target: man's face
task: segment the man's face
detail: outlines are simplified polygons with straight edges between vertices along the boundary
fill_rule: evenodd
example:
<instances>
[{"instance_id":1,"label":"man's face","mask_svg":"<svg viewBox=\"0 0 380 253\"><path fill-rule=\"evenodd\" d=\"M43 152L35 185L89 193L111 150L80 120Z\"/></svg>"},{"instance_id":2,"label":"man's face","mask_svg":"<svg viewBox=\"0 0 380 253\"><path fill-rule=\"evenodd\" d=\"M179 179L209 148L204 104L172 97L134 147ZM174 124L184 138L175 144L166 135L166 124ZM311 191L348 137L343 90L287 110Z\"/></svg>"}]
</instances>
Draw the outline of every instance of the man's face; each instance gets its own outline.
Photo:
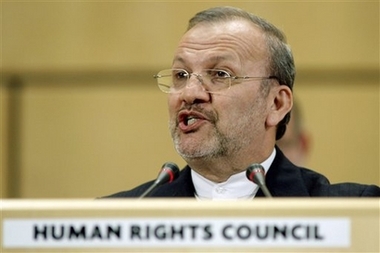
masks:
<instances>
[{"instance_id":1,"label":"man's face","mask_svg":"<svg viewBox=\"0 0 380 253\"><path fill-rule=\"evenodd\" d=\"M245 153L252 152L259 148L264 139L269 103L260 88L261 81L255 80L247 80L236 84L232 83L232 87L211 94L193 74L186 86L178 93L169 94L168 101L170 121L170 130L176 149L183 158L188 162L194 159L208 159L224 157L231 157L241 152ZM190 73L200 74L204 69L218 69L227 71L233 76L265 77L271 75L268 71L268 55L263 35L259 29L246 21L231 21L215 24L199 24L191 29L183 36L175 53L172 69L184 69Z\"/></svg>"}]
</instances>

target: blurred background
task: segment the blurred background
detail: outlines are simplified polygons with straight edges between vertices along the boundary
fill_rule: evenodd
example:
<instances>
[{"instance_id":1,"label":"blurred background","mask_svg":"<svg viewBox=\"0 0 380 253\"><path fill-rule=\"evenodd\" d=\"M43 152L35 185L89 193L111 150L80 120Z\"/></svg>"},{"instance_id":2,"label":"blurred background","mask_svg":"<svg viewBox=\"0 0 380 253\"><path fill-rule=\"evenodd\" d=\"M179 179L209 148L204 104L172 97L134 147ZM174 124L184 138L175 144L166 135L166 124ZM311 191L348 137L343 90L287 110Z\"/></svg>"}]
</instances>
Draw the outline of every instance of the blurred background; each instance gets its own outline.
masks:
<instances>
[{"instance_id":1,"label":"blurred background","mask_svg":"<svg viewBox=\"0 0 380 253\"><path fill-rule=\"evenodd\" d=\"M168 117L165 93L160 92L152 76L160 70L170 67L174 50L190 19L196 12L212 6L229 5L243 8L269 20L285 32L294 52L297 70L294 92L302 112L304 125L310 136L311 144L305 166L324 174L333 182L353 181L368 184L379 184L379 1L275 1L271 2L255 1L160 2L114 1L1 1L1 12L1 194L2 198L94 198L130 188L155 177L164 162L173 161L182 167L186 165L174 150L168 130Z\"/></svg>"}]
</instances>

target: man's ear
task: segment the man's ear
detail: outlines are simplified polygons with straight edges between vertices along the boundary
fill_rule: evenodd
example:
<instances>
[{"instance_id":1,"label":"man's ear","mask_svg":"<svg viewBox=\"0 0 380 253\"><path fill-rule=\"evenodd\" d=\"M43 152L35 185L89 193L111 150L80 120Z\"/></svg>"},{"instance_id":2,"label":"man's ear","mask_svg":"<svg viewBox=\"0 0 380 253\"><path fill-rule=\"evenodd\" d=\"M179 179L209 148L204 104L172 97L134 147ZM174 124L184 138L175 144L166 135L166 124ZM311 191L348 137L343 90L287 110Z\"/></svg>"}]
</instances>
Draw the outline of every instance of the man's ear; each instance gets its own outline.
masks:
<instances>
[{"instance_id":1,"label":"man's ear","mask_svg":"<svg viewBox=\"0 0 380 253\"><path fill-rule=\"evenodd\" d=\"M293 105L293 95L291 89L287 86L283 85L279 85L279 86L274 87L270 93L269 98L270 96L270 107L267 118L266 123L267 127L277 126L277 125L285 116L291 109Z\"/></svg>"}]
</instances>

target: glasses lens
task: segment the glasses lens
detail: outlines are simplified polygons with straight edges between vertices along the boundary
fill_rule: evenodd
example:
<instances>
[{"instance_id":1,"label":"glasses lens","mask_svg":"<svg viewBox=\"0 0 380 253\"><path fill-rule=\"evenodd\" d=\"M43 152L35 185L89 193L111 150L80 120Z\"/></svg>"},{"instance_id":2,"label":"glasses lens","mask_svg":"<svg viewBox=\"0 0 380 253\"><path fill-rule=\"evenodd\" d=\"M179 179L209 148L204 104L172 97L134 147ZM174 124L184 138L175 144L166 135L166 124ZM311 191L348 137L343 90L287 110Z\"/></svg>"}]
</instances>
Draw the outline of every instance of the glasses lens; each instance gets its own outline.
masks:
<instances>
[{"instance_id":1,"label":"glasses lens","mask_svg":"<svg viewBox=\"0 0 380 253\"><path fill-rule=\"evenodd\" d=\"M207 77L207 82L205 83L209 86L208 88L212 91L216 91L224 89L230 87L231 75L227 72L223 70L211 69L209 70L205 70L204 78L205 77Z\"/></svg>"},{"instance_id":2,"label":"glasses lens","mask_svg":"<svg viewBox=\"0 0 380 253\"><path fill-rule=\"evenodd\" d=\"M174 93L178 92L185 87L191 75L186 70L180 69L169 69L165 70L161 70L158 74L154 76L157 80L158 85L161 91L168 93ZM207 69L198 74L194 74L202 84L209 92L222 90L230 87L231 81L231 75L227 72L223 70L211 69Z\"/></svg>"},{"instance_id":3,"label":"glasses lens","mask_svg":"<svg viewBox=\"0 0 380 253\"><path fill-rule=\"evenodd\" d=\"M189 78L189 74L187 71L180 69L172 69L172 87L176 90L183 88L185 86L186 86L187 81Z\"/></svg>"},{"instance_id":4,"label":"glasses lens","mask_svg":"<svg viewBox=\"0 0 380 253\"><path fill-rule=\"evenodd\" d=\"M166 69L168 70L163 70L158 73L155 77L157 80L158 85L161 90L166 93L170 93L178 91L180 89L185 86L189 76L189 74L187 71L180 69Z\"/></svg>"},{"instance_id":5,"label":"glasses lens","mask_svg":"<svg viewBox=\"0 0 380 253\"><path fill-rule=\"evenodd\" d=\"M171 86L172 82L172 71L170 70L162 70L156 75L155 76L155 77L157 80L158 85L161 90L166 93L169 93L170 91Z\"/></svg>"}]
</instances>

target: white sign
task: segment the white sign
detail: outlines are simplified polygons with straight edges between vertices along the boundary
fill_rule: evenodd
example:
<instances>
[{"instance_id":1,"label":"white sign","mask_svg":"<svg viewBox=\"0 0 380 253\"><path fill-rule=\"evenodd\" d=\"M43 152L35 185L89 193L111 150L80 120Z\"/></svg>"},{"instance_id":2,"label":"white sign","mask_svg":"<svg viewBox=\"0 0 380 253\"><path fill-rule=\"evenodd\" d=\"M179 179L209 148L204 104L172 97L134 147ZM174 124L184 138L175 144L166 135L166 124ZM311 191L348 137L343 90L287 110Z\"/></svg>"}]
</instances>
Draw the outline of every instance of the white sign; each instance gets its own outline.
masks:
<instances>
[{"instance_id":1,"label":"white sign","mask_svg":"<svg viewBox=\"0 0 380 253\"><path fill-rule=\"evenodd\" d=\"M97 248L101 247L114 248L143 248L172 247L193 248L200 247L204 248L211 247L296 247L350 247L351 225L349 218L275 218L245 217L191 218L83 218L3 219L3 248Z\"/></svg>"}]
</instances>

